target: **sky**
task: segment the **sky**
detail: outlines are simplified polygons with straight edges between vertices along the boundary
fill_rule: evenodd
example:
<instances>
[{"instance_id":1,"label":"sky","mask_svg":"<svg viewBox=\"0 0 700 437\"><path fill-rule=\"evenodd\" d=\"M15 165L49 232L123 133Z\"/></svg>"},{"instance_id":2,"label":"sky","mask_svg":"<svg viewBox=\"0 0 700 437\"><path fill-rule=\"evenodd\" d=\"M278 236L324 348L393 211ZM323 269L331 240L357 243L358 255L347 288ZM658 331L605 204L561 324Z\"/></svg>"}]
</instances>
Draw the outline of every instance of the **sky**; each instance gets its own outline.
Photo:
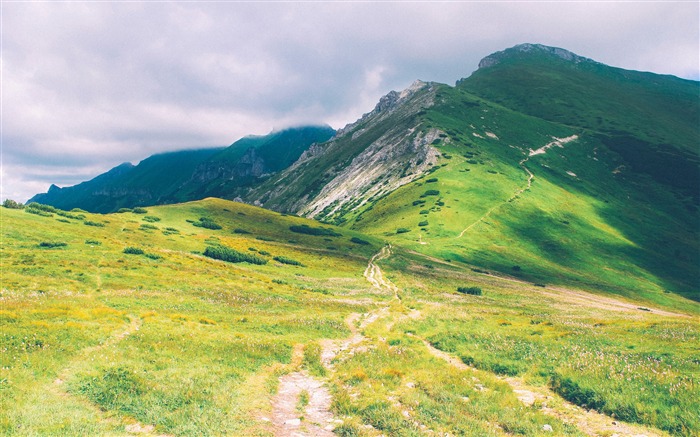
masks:
<instances>
[{"instance_id":1,"label":"sky","mask_svg":"<svg viewBox=\"0 0 700 437\"><path fill-rule=\"evenodd\" d=\"M157 152L228 145L244 136L304 124L328 124L337 129L371 111L383 94L406 88L416 79L451 84L473 73L482 57L526 41L555 46L612 66L700 79L700 2L682 2L505 2L164 2L16 2L0 1L1 109L1 197L24 202L34 194L47 191L51 183L65 187L89 179L123 162L137 162Z\"/></svg>"}]
</instances>

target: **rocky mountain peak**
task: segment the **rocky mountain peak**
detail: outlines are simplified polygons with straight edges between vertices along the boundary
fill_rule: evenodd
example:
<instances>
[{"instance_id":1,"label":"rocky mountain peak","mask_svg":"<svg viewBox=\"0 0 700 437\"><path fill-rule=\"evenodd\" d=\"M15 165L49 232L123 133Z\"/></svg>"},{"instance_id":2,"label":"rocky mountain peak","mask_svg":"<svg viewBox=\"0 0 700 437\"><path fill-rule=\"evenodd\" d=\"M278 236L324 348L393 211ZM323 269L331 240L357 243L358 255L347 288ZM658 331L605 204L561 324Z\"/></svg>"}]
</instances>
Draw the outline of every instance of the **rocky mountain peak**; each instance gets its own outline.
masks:
<instances>
[{"instance_id":1,"label":"rocky mountain peak","mask_svg":"<svg viewBox=\"0 0 700 437\"><path fill-rule=\"evenodd\" d=\"M595 62L588 58L583 57L565 49L538 44L524 43L515 46L505 50L494 53L482 59L478 64L479 69L486 68L499 64L503 60L519 55L528 54L544 54L556 57L573 63L590 62Z\"/></svg>"}]
</instances>

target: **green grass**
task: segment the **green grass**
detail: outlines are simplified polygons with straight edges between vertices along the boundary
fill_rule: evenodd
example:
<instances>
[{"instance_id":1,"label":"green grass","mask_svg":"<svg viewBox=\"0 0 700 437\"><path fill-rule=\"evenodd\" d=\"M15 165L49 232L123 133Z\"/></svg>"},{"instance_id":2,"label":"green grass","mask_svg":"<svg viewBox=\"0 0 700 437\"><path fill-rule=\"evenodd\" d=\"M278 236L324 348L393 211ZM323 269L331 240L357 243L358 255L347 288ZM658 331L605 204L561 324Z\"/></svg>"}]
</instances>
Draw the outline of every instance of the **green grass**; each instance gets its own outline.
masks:
<instances>
[{"instance_id":1,"label":"green grass","mask_svg":"<svg viewBox=\"0 0 700 437\"><path fill-rule=\"evenodd\" d=\"M199 202L148 208L166 232L140 232L141 217L129 212L106 215L84 213L86 220L104 223L104 227L77 226L48 217L2 208L2 331L0 432L5 435L125 435L125 426L138 422L165 434L264 435L272 430L259 418L267 417L280 374L297 369L326 381L332 391L332 412L344 422L335 431L341 435L364 435L367 424L388 435L419 435L428 430L455 435L539 435L546 423L559 435L582 435L576 427L545 414L540 405L525 407L502 377L510 374L543 389L550 388L569 400L630 421L661 428L674 435L689 436L700 431L700 421L691 414L697 393L698 306L687 305L688 318L659 314L658 306L632 301L623 309L594 298L583 302L564 292L490 277L473 271L458 262L435 261L394 246L394 255L380 262L385 278L399 286L399 302L391 291L373 289L363 275L369 259L384 245L380 239L342 228L326 226L339 236L292 233L291 226L320 227L311 221L222 200L210 199ZM362 329L363 339L335 358L331 371L320 364L325 340L350 338L346 318L372 312L380 317ZM226 263L202 255L209 247L225 247L246 255L283 257L303 263L304 269L279 263ZM462 371L431 355L421 338L475 367ZM222 229L194 228L189 221L210 216ZM456 290L464 286L483 289L481 297L462 294ZM40 242L66 242L66 247L40 248ZM303 344L303 354L294 365L292 350ZM123 253L129 247L143 251L142 256ZM549 407L568 412L555 400Z\"/></svg>"}]
</instances>

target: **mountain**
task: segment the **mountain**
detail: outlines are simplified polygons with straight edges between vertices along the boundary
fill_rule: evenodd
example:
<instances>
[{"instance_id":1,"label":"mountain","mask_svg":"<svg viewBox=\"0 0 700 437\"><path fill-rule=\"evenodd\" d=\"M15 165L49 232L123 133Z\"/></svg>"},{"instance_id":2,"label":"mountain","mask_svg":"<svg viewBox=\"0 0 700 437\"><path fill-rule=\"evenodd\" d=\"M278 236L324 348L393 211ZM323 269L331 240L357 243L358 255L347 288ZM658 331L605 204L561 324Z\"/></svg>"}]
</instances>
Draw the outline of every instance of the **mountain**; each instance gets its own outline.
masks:
<instances>
[{"instance_id":1,"label":"mountain","mask_svg":"<svg viewBox=\"0 0 700 437\"><path fill-rule=\"evenodd\" d=\"M211 196L232 199L245 193L251 185L290 165L312 144L328 140L335 132L328 126L306 126L276 131L264 136L248 136L237 141L228 147L173 152L154 155L145 159L135 166L125 163L91 180L71 187L59 188L53 184L47 193L34 196L28 203L35 202L66 209L79 208L93 212L111 212L123 207L129 207L173 203L200 199Z\"/></svg>"},{"instance_id":2,"label":"mountain","mask_svg":"<svg viewBox=\"0 0 700 437\"><path fill-rule=\"evenodd\" d=\"M264 137L246 138L227 148L187 162L187 171L174 171L172 166L155 165L177 181L156 178L157 170L124 169L124 176L105 176L112 191L95 188L73 205L89 210L105 191L109 193L96 210L114 210L123 205L170 203L213 196L240 200L277 211L296 214L366 233L429 255L541 284L564 284L663 302L669 292L699 300L700 223L699 82L611 67L562 49L535 44L522 44L483 58L477 71L454 86L418 81L402 92L392 91L381 99L373 110L334 134L329 128L312 128L313 139L298 131L287 131ZM46 196L56 196L69 189L53 189Z\"/></svg>"},{"instance_id":3,"label":"mountain","mask_svg":"<svg viewBox=\"0 0 700 437\"><path fill-rule=\"evenodd\" d=\"M414 250L543 283L563 283L661 300L665 292L673 291L700 301L696 286L700 283L699 202L700 170L698 152L698 82L610 67L558 48L525 44L486 57L472 76L459 81L455 87L419 81L403 92L385 95L373 111L337 133L332 141L312 147L294 164L252 190L247 201L260 200L264 207L295 213L385 238Z\"/></svg>"}]
</instances>

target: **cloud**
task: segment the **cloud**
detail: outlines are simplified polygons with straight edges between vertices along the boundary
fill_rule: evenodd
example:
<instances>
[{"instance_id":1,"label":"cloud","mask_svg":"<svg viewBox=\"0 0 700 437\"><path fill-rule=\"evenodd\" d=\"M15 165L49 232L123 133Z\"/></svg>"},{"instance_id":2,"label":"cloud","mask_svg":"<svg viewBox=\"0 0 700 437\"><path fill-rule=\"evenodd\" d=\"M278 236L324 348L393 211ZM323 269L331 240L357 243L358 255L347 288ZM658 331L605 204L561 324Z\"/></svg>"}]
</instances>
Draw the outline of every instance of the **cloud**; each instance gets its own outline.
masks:
<instances>
[{"instance_id":1,"label":"cloud","mask_svg":"<svg viewBox=\"0 0 700 437\"><path fill-rule=\"evenodd\" d=\"M21 200L47 188L49 180L62 186L93 176L123 161L135 162L159 151L228 144L242 136L303 123L329 123L337 129L371 110L382 94L407 87L416 79L451 83L470 74L483 56L521 42L537 42L566 48L584 56L620 67L698 78L698 3L512 3L264 3L35 2L2 4L3 190Z\"/></svg>"}]
</instances>

